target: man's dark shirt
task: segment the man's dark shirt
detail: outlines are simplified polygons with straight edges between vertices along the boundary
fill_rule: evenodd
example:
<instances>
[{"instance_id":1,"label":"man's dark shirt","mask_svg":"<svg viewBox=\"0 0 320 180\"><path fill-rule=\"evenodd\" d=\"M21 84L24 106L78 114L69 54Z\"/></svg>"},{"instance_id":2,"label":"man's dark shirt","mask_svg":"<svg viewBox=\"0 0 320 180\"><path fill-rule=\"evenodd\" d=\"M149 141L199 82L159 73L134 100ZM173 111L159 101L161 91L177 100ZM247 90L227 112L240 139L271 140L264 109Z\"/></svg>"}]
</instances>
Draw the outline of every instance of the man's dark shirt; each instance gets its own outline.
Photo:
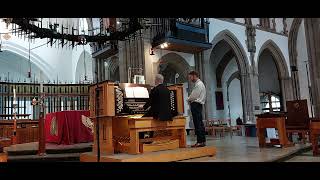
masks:
<instances>
[{"instance_id":1,"label":"man's dark shirt","mask_svg":"<svg viewBox=\"0 0 320 180\"><path fill-rule=\"evenodd\" d=\"M146 109L151 106L151 107L145 116L151 116L157 119L164 121L168 121L172 120L172 115L170 105L171 104L170 99L170 91L165 85L161 84L159 84L159 85L153 88L150 93L148 102L144 105L144 109Z\"/></svg>"}]
</instances>

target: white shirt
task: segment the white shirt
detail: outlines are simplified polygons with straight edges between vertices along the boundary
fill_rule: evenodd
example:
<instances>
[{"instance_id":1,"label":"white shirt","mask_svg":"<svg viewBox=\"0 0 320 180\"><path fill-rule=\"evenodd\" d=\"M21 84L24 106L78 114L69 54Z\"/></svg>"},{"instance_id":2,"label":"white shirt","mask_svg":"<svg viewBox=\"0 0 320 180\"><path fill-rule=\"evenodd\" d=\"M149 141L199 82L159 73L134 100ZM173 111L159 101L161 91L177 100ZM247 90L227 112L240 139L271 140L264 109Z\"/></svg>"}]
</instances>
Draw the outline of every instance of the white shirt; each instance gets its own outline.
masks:
<instances>
[{"instance_id":1,"label":"white shirt","mask_svg":"<svg viewBox=\"0 0 320 180\"><path fill-rule=\"evenodd\" d=\"M201 104L205 104L206 96L206 92L205 85L203 83L199 78L195 83L195 85L190 95L187 100L190 102L196 102Z\"/></svg>"}]
</instances>

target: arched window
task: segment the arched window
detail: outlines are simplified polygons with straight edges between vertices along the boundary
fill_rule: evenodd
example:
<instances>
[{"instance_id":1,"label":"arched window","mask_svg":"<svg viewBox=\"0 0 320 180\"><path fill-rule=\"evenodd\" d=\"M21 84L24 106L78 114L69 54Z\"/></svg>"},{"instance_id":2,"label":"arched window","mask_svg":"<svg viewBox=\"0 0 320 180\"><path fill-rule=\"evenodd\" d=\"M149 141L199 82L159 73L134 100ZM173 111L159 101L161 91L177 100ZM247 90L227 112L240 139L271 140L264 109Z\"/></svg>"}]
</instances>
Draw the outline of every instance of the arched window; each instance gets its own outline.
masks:
<instances>
[{"instance_id":1,"label":"arched window","mask_svg":"<svg viewBox=\"0 0 320 180\"><path fill-rule=\"evenodd\" d=\"M280 96L274 93L270 92L266 93L261 93L260 98L262 112L275 112L280 111L281 106L280 101Z\"/></svg>"},{"instance_id":2,"label":"arched window","mask_svg":"<svg viewBox=\"0 0 320 180\"><path fill-rule=\"evenodd\" d=\"M88 24L86 18L80 18L79 21L79 26L80 34L88 34Z\"/></svg>"},{"instance_id":3,"label":"arched window","mask_svg":"<svg viewBox=\"0 0 320 180\"><path fill-rule=\"evenodd\" d=\"M93 31L93 35L96 35L100 33L100 18L92 18Z\"/></svg>"}]
</instances>

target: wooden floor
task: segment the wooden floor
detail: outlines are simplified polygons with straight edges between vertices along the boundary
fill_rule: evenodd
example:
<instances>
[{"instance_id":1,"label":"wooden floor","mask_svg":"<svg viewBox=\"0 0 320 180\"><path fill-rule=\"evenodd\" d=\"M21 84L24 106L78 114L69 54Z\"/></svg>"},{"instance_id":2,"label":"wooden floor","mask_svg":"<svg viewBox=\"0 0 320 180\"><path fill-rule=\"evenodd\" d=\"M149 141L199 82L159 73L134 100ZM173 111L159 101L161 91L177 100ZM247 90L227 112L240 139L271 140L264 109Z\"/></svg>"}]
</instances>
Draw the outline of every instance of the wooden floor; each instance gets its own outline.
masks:
<instances>
[{"instance_id":1,"label":"wooden floor","mask_svg":"<svg viewBox=\"0 0 320 180\"><path fill-rule=\"evenodd\" d=\"M153 152L149 152L141 154L135 155L125 154L125 153L110 155L102 155L100 159L101 162L171 162L202 157L213 157L216 153L216 148L212 146L206 146L208 147L190 148L192 147L173 149L175 150L169 150ZM80 159L81 162L97 162L97 155L90 152L89 153L85 153L81 154Z\"/></svg>"}]
</instances>

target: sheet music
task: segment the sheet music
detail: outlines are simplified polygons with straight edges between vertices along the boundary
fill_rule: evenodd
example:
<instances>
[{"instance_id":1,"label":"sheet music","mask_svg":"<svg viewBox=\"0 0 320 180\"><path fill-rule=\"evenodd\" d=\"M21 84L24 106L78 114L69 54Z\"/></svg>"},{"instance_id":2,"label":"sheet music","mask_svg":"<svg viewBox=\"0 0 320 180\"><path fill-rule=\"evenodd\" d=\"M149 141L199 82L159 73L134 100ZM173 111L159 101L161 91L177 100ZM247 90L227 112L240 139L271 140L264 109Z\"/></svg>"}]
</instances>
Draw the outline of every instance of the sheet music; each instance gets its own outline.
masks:
<instances>
[{"instance_id":1,"label":"sheet music","mask_svg":"<svg viewBox=\"0 0 320 180\"><path fill-rule=\"evenodd\" d=\"M134 98L134 89L131 87L126 87L125 90L125 97L128 98Z\"/></svg>"},{"instance_id":2,"label":"sheet music","mask_svg":"<svg viewBox=\"0 0 320 180\"><path fill-rule=\"evenodd\" d=\"M149 98L149 93L147 89L148 88L142 87L126 87L125 90L125 94L126 98Z\"/></svg>"},{"instance_id":3,"label":"sheet music","mask_svg":"<svg viewBox=\"0 0 320 180\"><path fill-rule=\"evenodd\" d=\"M148 88L142 87L134 87L134 97L137 98L149 98L149 93L147 89Z\"/></svg>"}]
</instances>

